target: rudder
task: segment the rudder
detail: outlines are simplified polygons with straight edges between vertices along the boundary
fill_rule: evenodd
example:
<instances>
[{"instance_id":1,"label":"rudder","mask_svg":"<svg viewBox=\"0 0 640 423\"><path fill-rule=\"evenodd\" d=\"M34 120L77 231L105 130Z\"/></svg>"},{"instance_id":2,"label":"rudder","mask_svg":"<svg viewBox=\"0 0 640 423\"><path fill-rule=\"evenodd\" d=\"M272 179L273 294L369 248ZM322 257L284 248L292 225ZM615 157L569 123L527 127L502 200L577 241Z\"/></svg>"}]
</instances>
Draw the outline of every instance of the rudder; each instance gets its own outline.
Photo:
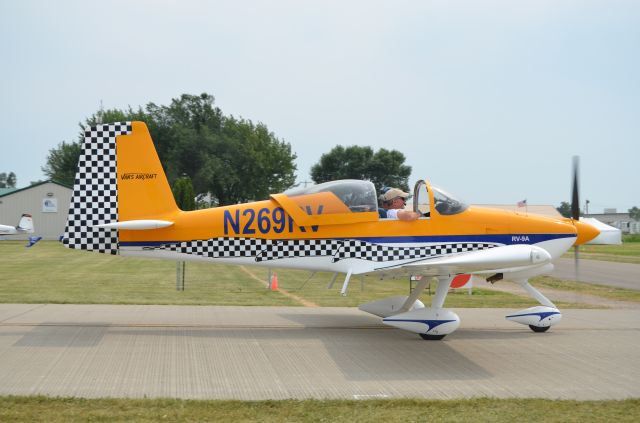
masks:
<instances>
[{"instance_id":1,"label":"rudder","mask_svg":"<svg viewBox=\"0 0 640 423\"><path fill-rule=\"evenodd\" d=\"M69 248L79 249L117 255L119 249L118 230L112 229L96 228L96 226L128 220L146 219L178 210L146 125L142 122L122 122L98 125L85 131L85 137L77 169L67 223L62 243Z\"/></svg>"}]
</instances>

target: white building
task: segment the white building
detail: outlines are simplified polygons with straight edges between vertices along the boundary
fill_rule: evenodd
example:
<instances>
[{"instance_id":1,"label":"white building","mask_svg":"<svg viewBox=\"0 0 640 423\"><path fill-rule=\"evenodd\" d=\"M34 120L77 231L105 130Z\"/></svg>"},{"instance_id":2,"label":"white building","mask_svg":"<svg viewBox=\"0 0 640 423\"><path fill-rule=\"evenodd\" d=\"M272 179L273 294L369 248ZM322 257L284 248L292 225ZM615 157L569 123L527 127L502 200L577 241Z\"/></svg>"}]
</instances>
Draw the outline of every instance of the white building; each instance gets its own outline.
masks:
<instances>
[{"instance_id":1,"label":"white building","mask_svg":"<svg viewBox=\"0 0 640 423\"><path fill-rule=\"evenodd\" d=\"M30 236L40 236L44 239L57 240L64 232L69 207L72 194L72 188L53 181L44 181L24 188L18 189L0 194L0 224L9 225L16 225L23 213L32 215L35 229L34 233L17 236L11 236L10 239L26 239Z\"/></svg>"},{"instance_id":2,"label":"white building","mask_svg":"<svg viewBox=\"0 0 640 423\"><path fill-rule=\"evenodd\" d=\"M628 233L635 234L640 233L640 223L630 217L629 213L617 213L615 209L605 209L605 213L601 214L589 214L584 216L595 218L602 222L619 229L624 233Z\"/></svg>"}]
</instances>

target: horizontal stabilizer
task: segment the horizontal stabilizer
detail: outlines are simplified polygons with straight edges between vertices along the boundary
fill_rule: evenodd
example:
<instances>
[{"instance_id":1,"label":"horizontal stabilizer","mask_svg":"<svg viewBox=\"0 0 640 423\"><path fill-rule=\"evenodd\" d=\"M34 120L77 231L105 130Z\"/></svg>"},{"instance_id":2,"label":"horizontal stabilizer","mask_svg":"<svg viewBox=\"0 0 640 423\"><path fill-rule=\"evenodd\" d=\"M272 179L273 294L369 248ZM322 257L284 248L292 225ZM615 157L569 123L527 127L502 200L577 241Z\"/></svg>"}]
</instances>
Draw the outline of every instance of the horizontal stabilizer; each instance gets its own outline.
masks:
<instances>
[{"instance_id":1,"label":"horizontal stabilizer","mask_svg":"<svg viewBox=\"0 0 640 423\"><path fill-rule=\"evenodd\" d=\"M128 221L115 222L95 225L92 228L114 229L123 230L147 230L158 229L167 227L172 226L175 222L160 220L132 220Z\"/></svg>"}]
</instances>

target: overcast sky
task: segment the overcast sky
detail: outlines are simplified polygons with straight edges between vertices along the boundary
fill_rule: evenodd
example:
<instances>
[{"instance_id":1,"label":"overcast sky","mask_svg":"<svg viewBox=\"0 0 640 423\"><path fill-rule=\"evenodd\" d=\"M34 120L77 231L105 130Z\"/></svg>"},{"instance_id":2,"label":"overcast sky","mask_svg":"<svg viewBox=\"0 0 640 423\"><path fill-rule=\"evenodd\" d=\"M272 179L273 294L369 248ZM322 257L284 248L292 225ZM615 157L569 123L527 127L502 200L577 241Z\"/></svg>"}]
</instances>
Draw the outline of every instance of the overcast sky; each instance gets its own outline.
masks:
<instances>
[{"instance_id":1,"label":"overcast sky","mask_svg":"<svg viewBox=\"0 0 640 423\"><path fill-rule=\"evenodd\" d=\"M76 140L79 123L98 110L101 100L105 108L137 107L152 102L165 105L182 94L211 93L224 113L262 122L297 153L298 181L308 181L310 167L335 145L366 145L402 151L413 169L410 185L422 177L472 203L515 203L526 198L530 204L554 204L570 200L571 156L580 155L582 200L590 199L590 213L610 207L623 211L640 203L640 185L637 167L640 156L640 1L479 1L240 1L152 0L102 1L19 1L0 2L0 172L16 172L19 188L44 177L41 171L49 150L62 141Z\"/></svg>"}]
</instances>

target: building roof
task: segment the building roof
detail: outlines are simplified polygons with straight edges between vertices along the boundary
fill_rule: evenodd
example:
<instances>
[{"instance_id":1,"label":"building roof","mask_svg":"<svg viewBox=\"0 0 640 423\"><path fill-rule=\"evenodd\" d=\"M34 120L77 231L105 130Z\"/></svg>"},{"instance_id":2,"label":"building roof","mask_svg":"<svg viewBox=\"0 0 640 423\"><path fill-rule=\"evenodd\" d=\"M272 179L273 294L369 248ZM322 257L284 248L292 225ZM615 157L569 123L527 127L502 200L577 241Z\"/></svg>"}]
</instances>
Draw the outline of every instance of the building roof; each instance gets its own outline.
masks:
<instances>
[{"instance_id":1,"label":"building roof","mask_svg":"<svg viewBox=\"0 0 640 423\"><path fill-rule=\"evenodd\" d=\"M0 196L2 196L10 193L18 189L16 188L0 188Z\"/></svg>"},{"instance_id":2,"label":"building roof","mask_svg":"<svg viewBox=\"0 0 640 423\"><path fill-rule=\"evenodd\" d=\"M45 180L47 181L43 181L35 183L26 187L17 189L15 188L9 188L7 192L2 191L6 189L0 188L0 197L2 197L13 194L33 188L47 183L53 183L60 186L70 189L74 188L72 187L67 185L56 181L50 180Z\"/></svg>"}]
</instances>

